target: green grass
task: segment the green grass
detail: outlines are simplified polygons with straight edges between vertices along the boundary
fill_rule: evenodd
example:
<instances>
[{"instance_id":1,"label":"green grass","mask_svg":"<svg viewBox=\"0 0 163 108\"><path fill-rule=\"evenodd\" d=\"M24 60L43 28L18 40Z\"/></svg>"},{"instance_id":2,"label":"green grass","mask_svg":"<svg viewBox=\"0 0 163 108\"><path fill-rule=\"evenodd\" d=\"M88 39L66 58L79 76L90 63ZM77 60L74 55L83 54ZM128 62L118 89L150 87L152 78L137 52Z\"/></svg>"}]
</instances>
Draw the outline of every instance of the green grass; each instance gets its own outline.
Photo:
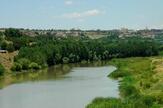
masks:
<instances>
[{"instance_id":1,"label":"green grass","mask_svg":"<svg viewBox=\"0 0 163 108\"><path fill-rule=\"evenodd\" d=\"M119 99L111 98L96 98L96 99L92 101L93 102L86 107L89 108L159 108L163 107L163 82L162 77L156 77L157 72L155 70L157 67L156 63L153 62L154 57L146 57L142 58L134 58L118 59L114 59L109 63L117 67L118 69L114 72L109 75L109 77L116 79L121 79L120 82L120 88L119 86L120 93L120 97ZM163 74L161 74L162 75L163 77Z\"/></svg>"}]
</instances>

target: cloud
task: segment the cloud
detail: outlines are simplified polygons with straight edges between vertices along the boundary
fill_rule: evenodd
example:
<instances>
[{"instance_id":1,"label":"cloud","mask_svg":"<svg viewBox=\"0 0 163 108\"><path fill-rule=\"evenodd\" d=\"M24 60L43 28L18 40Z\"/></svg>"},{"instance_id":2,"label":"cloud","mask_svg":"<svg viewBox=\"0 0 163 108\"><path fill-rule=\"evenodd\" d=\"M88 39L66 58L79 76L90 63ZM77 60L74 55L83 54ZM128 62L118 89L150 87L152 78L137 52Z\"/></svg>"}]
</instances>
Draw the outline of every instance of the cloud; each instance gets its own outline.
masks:
<instances>
[{"instance_id":1,"label":"cloud","mask_svg":"<svg viewBox=\"0 0 163 108\"><path fill-rule=\"evenodd\" d=\"M79 19L77 20L89 17L97 16L104 13L102 12L104 11L101 11L97 9L92 9L94 10L89 10L82 12L78 12L68 13L61 15L65 18L72 19Z\"/></svg>"},{"instance_id":2,"label":"cloud","mask_svg":"<svg viewBox=\"0 0 163 108\"><path fill-rule=\"evenodd\" d=\"M94 17L96 17L102 15L106 13L107 12L103 11L97 9L94 9L90 10L78 12L67 13L59 15L54 16L55 19L67 19L76 21L81 22L83 22L87 20L87 18Z\"/></svg>"},{"instance_id":3,"label":"cloud","mask_svg":"<svg viewBox=\"0 0 163 108\"><path fill-rule=\"evenodd\" d=\"M73 1L68 0L70 1L65 1L65 5L72 5L73 3Z\"/></svg>"}]
</instances>

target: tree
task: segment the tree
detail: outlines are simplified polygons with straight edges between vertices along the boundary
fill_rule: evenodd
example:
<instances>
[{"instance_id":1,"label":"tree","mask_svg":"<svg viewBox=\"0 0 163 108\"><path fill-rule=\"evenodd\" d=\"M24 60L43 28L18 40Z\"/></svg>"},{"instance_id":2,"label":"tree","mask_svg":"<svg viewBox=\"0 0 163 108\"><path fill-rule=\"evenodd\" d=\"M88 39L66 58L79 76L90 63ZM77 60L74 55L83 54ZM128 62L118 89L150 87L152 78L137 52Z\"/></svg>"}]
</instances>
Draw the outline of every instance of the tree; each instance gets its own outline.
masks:
<instances>
[{"instance_id":1,"label":"tree","mask_svg":"<svg viewBox=\"0 0 163 108\"><path fill-rule=\"evenodd\" d=\"M98 60L98 58L96 54L96 52L94 52L93 56L93 60L96 61Z\"/></svg>"},{"instance_id":2,"label":"tree","mask_svg":"<svg viewBox=\"0 0 163 108\"><path fill-rule=\"evenodd\" d=\"M55 56L56 63L62 62L61 61L62 57L61 54L57 53Z\"/></svg>"},{"instance_id":3,"label":"tree","mask_svg":"<svg viewBox=\"0 0 163 108\"><path fill-rule=\"evenodd\" d=\"M71 63L77 62L76 61L76 56L75 55L71 53L69 56L69 59Z\"/></svg>"},{"instance_id":4,"label":"tree","mask_svg":"<svg viewBox=\"0 0 163 108\"><path fill-rule=\"evenodd\" d=\"M92 51L89 51L88 55L88 59L92 61L94 56L94 55Z\"/></svg>"},{"instance_id":5,"label":"tree","mask_svg":"<svg viewBox=\"0 0 163 108\"><path fill-rule=\"evenodd\" d=\"M4 40L1 44L1 49L6 50L7 46L7 42L5 41Z\"/></svg>"},{"instance_id":6,"label":"tree","mask_svg":"<svg viewBox=\"0 0 163 108\"><path fill-rule=\"evenodd\" d=\"M103 51L103 58L104 60L109 58L109 53L106 49L104 53Z\"/></svg>"},{"instance_id":7,"label":"tree","mask_svg":"<svg viewBox=\"0 0 163 108\"><path fill-rule=\"evenodd\" d=\"M0 64L0 76L2 76L3 75L5 71L4 67Z\"/></svg>"},{"instance_id":8,"label":"tree","mask_svg":"<svg viewBox=\"0 0 163 108\"><path fill-rule=\"evenodd\" d=\"M79 62L84 60L87 61L102 60L106 60L111 58L128 57L137 57L146 56L157 55L158 53L157 44L152 40L145 39L141 38L127 38L123 39L115 38L110 39L107 37L91 40L93 39L85 39L67 38L55 38L51 36L47 36L47 37L43 36L33 37L35 38L31 41L35 41L35 43L38 43L33 46L30 46L26 45L26 42L22 42L24 43L19 45L20 48L19 53L15 60L17 63L20 59L25 58L29 60L36 63L40 66L43 67L49 65L53 65L63 63L72 63ZM23 70L24 68L23 64L21 63L21 64L23 66ZM13 41L14 42L18 43L19 42Z\"/></svg>"},{"instance_id":9,"label":"tree","mask_svg":"<svg viewBox=\"0 0 163 108\"><path fill-rule=\"evenodd\" d=\"M21 37L22 35L18 29L10 28L8 29L6 29L5 32L5 36L10 37Z\"/></svg>"},{"instance_id":10,"label":"tree","mask_svg":"<svg viewBox=\"0 0 163 108\"><path fill-rule=\"evenodd\" d=\"M0 43L2 41L4 37L3 38L3 34L4 33L0 32Z\"/></svg>"},{"instance_id":11,"label":"tree","mask_svg":"<svg viewBox=\"0 0 163 108\"><path fill-rule=\"evenodd\" d=\"M34 69L37 70L41 68L42 67L37 64L38 63L32 62L29 66L30 69Z\"/></svg>"}]
</instances>

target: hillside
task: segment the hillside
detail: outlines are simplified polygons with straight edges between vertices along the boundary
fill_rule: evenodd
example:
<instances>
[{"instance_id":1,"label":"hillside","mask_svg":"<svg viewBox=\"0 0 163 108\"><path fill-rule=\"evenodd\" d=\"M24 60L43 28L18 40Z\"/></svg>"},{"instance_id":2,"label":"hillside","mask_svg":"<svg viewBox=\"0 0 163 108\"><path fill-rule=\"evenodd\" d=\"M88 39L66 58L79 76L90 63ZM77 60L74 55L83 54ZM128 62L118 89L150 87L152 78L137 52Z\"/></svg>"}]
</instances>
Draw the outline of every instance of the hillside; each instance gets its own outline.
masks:
<instances>
[{"instance_id":1,"label":"hillside","mask_svg":"<svg viewBox=\"0 0 163 108\"><path fill-rule=\"evenodd\" d=\"M0 53L0 64L2 64L5 68L6 70L10 70L10 68L11 68L13 64L13 60L16 55L18 55L18 51L15 51L11 53Z\"/></svg>"}]
</instances>

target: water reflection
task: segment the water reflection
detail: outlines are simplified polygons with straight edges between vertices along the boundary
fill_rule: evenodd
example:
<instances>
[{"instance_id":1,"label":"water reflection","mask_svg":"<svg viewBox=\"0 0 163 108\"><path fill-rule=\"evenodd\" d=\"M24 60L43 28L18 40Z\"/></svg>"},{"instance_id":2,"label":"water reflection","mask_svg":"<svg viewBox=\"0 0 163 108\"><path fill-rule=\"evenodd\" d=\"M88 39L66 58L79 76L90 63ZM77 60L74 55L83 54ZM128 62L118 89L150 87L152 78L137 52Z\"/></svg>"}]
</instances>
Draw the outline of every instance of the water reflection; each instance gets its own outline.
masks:
<instances>
[{"instance_id":1,"label":"water reflection","mask_svg":"<svg viewBox=\"0 0 163 108\"><path fill-rule=\"evenodd\" d=\"M18 83L30 81L52 80L54 80L64 77L62 76L70 72L70 70L74 67L97 67L104 66L108 65L108 61L98 61L96 62L85 63L81 64L83 63L67 64L62 64L50 67L51 68L43 69L43 70L27 72L15 74L10 75L6 75L5 77L0 79L0 88L3 88L9 85L16 83Z\"/></svg>"}]
</instances>

